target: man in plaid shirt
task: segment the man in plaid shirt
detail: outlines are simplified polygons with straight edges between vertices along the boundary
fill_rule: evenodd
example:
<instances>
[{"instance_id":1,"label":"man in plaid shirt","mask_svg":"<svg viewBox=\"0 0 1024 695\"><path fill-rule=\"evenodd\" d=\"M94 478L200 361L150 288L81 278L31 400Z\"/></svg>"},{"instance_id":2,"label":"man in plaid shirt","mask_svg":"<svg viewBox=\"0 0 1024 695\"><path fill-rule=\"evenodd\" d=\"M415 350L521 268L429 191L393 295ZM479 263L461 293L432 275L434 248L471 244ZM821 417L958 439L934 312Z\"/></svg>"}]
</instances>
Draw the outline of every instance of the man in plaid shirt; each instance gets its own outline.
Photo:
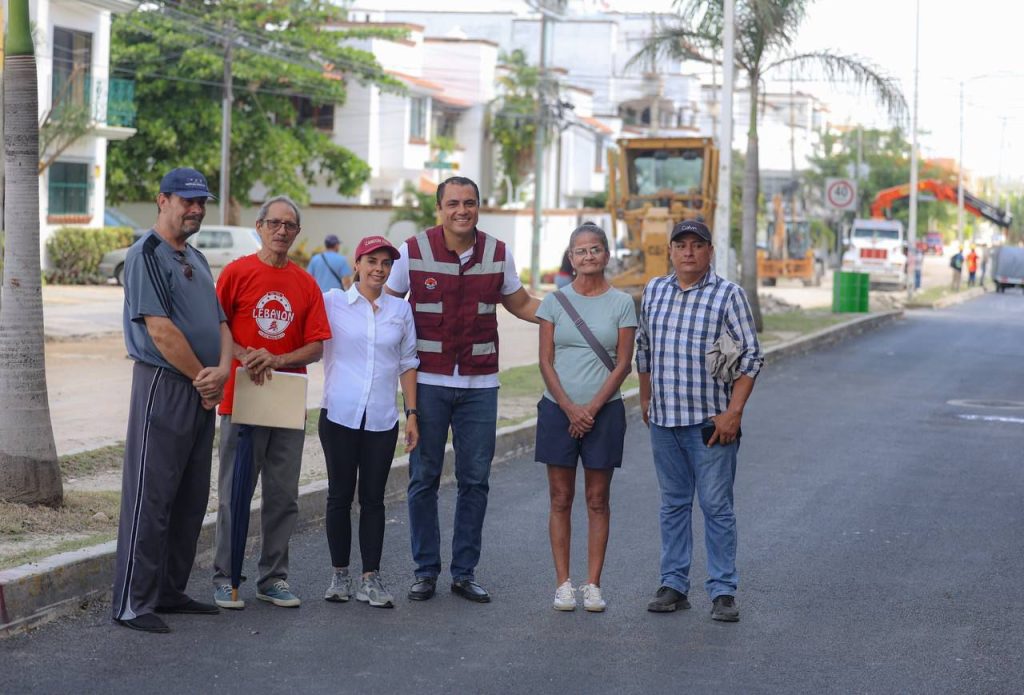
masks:
<instances>
[{"instance_id":1,"label":"man in plaid shirt","mask_svg":"<svg viewBox=\"0 0 1024 695\"><path fill-rule=\"evenodd\" d=\"M705 521L708 578L705 585L712 601L712 619L734 623L740 619L735 599L738 577L735 564L737 541L733 489L742 414L764 360L745 293L739 286L717 276L710 267L714 252L710 230L701 221L689 220L678 223L672 230L669 253L675 273L653 279L644 290L637 339L637 356L642 417L650 428L653 456L661 493L661 585L647 610L664 613L691 607L687 599L692 551L691 516L695 488ZM706 353L724 332L738 345L737 378L729 384L708 373Z\"/></svg>"}]
</instances>

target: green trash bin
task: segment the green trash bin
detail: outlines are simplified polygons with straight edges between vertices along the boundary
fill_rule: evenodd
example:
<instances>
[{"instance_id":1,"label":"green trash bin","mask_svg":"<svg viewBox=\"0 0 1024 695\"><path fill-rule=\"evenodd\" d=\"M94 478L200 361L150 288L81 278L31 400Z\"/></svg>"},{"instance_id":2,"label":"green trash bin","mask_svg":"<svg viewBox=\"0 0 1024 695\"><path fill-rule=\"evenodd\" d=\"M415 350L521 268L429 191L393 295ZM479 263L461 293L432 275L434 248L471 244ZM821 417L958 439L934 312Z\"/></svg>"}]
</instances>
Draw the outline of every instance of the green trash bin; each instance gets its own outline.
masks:
<instances>
[{"instance_id":1,"label":"green trash bin","mask_svg":"<svg viewBox=\"0 0 1024 695\"><path fill-rule=\"evenodd\" d=\"M866 273L835 271L833 282L833 295L832 312L837 313L865 313L869 311L869 298L870 276Z\"/></svg>"}]
</instances>

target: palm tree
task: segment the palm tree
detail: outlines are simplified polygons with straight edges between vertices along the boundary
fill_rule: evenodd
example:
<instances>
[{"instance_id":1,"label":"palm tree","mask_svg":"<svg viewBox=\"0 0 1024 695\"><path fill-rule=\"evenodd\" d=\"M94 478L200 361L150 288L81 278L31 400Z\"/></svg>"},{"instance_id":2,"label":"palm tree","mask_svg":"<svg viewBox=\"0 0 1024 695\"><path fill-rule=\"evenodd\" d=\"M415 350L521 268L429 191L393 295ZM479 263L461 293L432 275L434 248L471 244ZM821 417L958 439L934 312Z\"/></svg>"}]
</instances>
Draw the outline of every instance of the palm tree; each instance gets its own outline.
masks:
<instances>
[{"instance_id":1,"label":"palm tree","mask_svg":"<svg viewBox=\"0 0 1024 695\"><path fill-rule=\"evenodd\" d=\"M802 74L814 73L828 80L852 81L871 91L894 119L904 119L907 109L906 100L896 83L873 66L852 56L823 51L795 54L789 52L811 0L736 0L735 31L736 35L735 58L738 69L745 75L749 94L748 137L742 188L742 270L741 283L749 299L758 331L764 329L757 294L756 237L756 220L759 191L759 157L757 125L761 83L763 78L784 65ZM679 11L679 25L661 27L629 63L654 64L662 58L685 59L712 62L722 44L723 22L723 0L676 0L675 5Z\"/></svg>"},{"instance_id":2,"label":"palm tree","mask_svg":"<svg viewBox=\"0 0 1024 695\"><path fill-rule=\"evenodd\" d=\"M34 504L60 505L62 499L62 484L49 411L45 372L39 238L39 145L37 75L28 11L28 0L10 0L3 76L4 110L5 206L4 210L5 252L0 319L0 486L0 500Z\"/></svg>"}]
</instances>

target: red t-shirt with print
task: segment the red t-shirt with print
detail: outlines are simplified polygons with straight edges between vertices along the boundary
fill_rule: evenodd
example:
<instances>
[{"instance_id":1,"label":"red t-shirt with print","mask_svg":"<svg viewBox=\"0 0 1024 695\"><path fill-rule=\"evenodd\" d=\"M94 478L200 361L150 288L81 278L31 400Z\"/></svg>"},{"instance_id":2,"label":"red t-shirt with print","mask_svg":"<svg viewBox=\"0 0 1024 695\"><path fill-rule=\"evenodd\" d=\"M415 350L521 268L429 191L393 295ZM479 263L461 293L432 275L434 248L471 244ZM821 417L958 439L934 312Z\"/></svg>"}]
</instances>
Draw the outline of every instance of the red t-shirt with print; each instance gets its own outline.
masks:
<instances>
[{"instance_id":1,"label":"red t-shirt with print","mask_svg":"<svg viewBox=\"0 0 1024 695\"><path fill-rule=\"evenodd\" d=\"M311 275L291 261L282 269L264 263L254 254L239 259L226 266L217 281L217 293L235 342L243 347L264 348L274 354L286 354L312 342L327 340L331 335L321 290ZM223 415L230 415L232 411L235 371L241 364L234 359L218 412ZM307 369L303 367L286 371L305 373Z\"/></svg>"}]
</instances>

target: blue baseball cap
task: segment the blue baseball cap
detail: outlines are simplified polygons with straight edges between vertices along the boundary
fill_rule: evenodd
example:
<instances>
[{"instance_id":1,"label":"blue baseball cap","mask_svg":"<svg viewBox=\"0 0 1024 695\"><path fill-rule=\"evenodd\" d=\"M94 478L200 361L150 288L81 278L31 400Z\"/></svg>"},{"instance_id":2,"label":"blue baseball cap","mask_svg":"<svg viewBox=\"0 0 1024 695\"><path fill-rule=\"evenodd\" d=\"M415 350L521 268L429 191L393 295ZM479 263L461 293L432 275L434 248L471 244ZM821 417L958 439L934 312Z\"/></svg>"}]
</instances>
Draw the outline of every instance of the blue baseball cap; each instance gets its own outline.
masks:
<instances>
[{"instance_id":1,"label":"blue baseball cap","mask_svg":"<svg viewBox=\"0 0 1024 695\"><path fill-rule=\"evenodd\" d=\"M216 200L214 196L210 194L206 178L197 170L190 168L175 168L163 177L160 184L160 193L167 194L174 194L186 199L205 198Z\"/></svg>"}]
</instances>

